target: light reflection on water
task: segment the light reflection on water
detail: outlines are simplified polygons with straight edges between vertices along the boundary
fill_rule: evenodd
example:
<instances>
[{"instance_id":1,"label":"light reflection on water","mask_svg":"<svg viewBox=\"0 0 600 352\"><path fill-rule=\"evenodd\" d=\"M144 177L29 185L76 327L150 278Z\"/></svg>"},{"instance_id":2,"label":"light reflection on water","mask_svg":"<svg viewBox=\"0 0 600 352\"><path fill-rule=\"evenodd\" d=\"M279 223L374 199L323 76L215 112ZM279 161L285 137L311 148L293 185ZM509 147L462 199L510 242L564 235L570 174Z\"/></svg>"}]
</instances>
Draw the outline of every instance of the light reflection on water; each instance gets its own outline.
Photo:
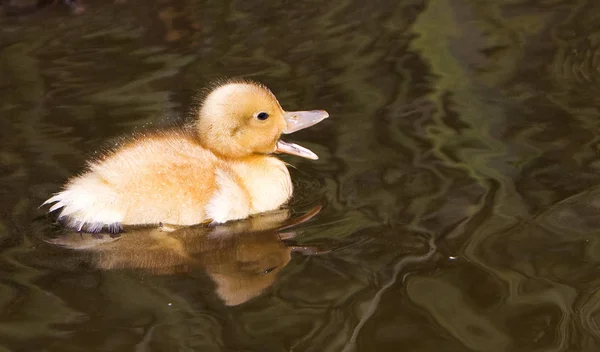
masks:
<instances>
[{"instance_id":1,"label":"light reflection on water","mask_svg":"<svg viewBox=\"0 0 600 352\"><path fill-rule=\"evenodd\" d=\"M0 17L0 198L0 269L0 344L9 350L103 350L386 351L596 351L599 346L599 199L598 26L599 5L592 1L484 2L465 0L408 1L270 2L132 1L121 3L86 1L86 13L74 17L54 6L24 17ZM277 226L259 235L233 235L215 243L191 232L128 234L98 251L75 250L43 241L58 232L37 207L70 176L80 171L86 158L118 136L183 120L196 91L213 79L238 75L262 81L274 91L284 107L324 107L332 117L315 128L292 136L321 157L317 162L288 157L297 193L290 207L299 215L317 204L324 207L318 215L294 228L293 246L319 249L320 254L292 252L289 242L280 242ZM247 270L265 273L227 292L248 293L228 302L218 278ZM95 246L104 239L58 237ZM161 260L145 258L157 247Z\"/></svg>"}]
</instances>

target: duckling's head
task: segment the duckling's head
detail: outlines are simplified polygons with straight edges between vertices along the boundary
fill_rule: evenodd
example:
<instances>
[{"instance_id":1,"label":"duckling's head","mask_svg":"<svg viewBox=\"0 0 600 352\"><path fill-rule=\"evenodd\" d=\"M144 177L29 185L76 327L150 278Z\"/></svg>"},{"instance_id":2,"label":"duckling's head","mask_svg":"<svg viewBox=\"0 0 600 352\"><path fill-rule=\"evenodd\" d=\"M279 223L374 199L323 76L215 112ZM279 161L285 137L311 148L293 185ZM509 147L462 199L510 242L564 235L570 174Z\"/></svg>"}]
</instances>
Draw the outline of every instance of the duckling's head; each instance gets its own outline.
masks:
<instances>
[{"instance_id":1,"label":"duckling's head","mask_svg":"<svg viewBox=\"0 0 600 352\"><path fill-rule=\"evenodd\" d=\"M264 86L257 83L244 81L223 84L211 91L202 103L197 116L196 128L202 144L218 155L229 158L240 158L256 154L267 154L277 152L292 154L312 159L318 159L316 155L306 148L279 140L282 133L290 133L313 125L328 117L328 113L322 110L307 111L285 112L272 92Z\"/></svg>"}]
</instances>

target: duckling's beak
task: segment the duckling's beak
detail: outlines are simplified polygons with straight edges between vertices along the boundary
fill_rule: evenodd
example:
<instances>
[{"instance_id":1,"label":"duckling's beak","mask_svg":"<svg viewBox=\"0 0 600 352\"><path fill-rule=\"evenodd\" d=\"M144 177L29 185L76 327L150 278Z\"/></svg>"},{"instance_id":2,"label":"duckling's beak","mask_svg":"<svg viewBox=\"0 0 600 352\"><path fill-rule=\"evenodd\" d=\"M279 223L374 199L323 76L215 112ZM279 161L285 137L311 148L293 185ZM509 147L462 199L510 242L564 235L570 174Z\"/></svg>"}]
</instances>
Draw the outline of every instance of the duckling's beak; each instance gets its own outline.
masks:
<instances>
[{"instance_id":1,"label":"duckling's beak","mask_svg":"<svg viewBox=\"0 0 600 352\"><path fill-rule=\"evenodd\" d=\"M287 125L287 128L282 132L285 134L290 134L297 131L314 125L320 122L330 116L327 112L323 110L313 110L311 111L305 111L285 112L283 115Z\"/></svg>"},{"instance_id":2,"label":"duckling's beak","mask_svg":"<svg viewBox=\"0 0 600 352\"><path fill-rule=\"evenodd\" d=\"M295 132L314 125L320 122L330 116L325 110L313 110L311 111L303 111L285 112L283 116L286 122L287 126L283 133L288 134ZM279 140L277 143L276 152L295 155L314 160L318 159L317 155L308 149L293 143L290 143Z\"/></svg>"}]
</instances>

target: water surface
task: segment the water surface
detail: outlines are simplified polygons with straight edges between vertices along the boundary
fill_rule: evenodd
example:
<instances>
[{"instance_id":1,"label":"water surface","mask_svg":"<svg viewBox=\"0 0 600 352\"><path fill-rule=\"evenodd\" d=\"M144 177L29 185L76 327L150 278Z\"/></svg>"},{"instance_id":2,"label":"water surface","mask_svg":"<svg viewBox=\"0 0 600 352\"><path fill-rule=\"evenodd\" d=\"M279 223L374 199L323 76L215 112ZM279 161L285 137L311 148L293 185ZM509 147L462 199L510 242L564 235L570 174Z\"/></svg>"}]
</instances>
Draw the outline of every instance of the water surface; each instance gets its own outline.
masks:
<instances>
[{"instance_id":1,"label":"water surface","mask_svg":"<svg viewBox=\"0 0 600 352\"><path fill-rule=\"evenodd\" d=\"M75 16L55 5L26 16L0 16L0 292L0 346L7 351L595 351L600 347L600 155L600 3L594 0L500 1L457 0L413 1L218 1L130 0L123 4L88 0L84 14ZM259 80L271 88L285 109L327 109L332 117L309 130L287 137L317 152L319 161L288 157L296 189L289 211L270 218L214 230L192 228L173 233L130 231L119 238L62 233L38 206L85 165L85 160L124 134L184 121L197 91L216 79L235 76ZM290 229L280 229L288 215L296 218L320 205L320 213Z\"/></svg>"}]
</instances>

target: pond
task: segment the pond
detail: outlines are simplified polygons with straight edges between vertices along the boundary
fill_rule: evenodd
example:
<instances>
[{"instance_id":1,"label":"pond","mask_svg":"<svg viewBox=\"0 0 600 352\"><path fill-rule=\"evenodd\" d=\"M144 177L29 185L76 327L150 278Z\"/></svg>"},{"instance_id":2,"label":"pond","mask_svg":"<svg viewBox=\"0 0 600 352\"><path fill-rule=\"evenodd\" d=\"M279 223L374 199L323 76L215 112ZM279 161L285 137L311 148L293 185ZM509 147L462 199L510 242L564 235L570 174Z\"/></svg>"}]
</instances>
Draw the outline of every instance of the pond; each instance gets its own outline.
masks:
<instances>
[{"instance_id":1,"label":"pond","mask_svg":"<svg viewBox=\"0 0 600 352\"><path fill-rule=\"evenodd\" d=\"M0 347L2 351L371 351L598 351L600 342L600 2L592 0L560 1L405 0L275 1L271 2L171 0L85 1L85 11L75 15L59 4L17 14L12 11L28 1L6 0L0 18L0 284ZM199 92L217 79L241 77L262 82L272 90L286 110L326 109L330 119L286 138L314 150L320 160L281 156L289 165L295 189L290 205L278 212L216 227L196 226L170 232L132 228L118 235L67 232L39 205L120 137L188 121Z\"/></svg>"}]
</instances>

